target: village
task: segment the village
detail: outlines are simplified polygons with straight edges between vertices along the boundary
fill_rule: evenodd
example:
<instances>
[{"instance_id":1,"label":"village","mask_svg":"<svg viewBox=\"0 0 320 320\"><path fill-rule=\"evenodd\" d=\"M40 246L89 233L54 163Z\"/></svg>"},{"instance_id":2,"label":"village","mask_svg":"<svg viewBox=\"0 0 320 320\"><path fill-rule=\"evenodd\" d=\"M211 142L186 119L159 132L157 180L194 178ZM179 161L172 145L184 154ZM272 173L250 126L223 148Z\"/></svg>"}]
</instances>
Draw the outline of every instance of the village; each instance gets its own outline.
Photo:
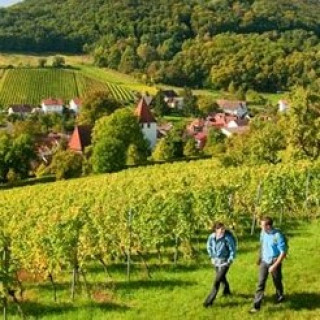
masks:
<instances>
[{"instance_id":1,"label":"village","mask_svg":"<svg viewBox=\"0 0 320 320\"><path fill-rule=\"evenodd\" d=\"M185 127L184 135L194 139L195 146L200 152L205 147L208 137L209 131L212 129L219 131L227 138L236 135L241 135L249 131L250 126L250 122L253 118L250 112L246 101L238 100L217 99L215 104L219 107L216 112L211 112L204 116L189 118ZM78 125L75 120L73 130L64 130L60 132L52 130L44 135L38 135L35 144L36 153L40 161L47 165L51 162L52 157L62 142L67 145L68 149L76 153L83 154L86 148L91 145L91 138L93 126L87 125ZM78 117L81 112L83 102L81 98L76 97L65 103L62 98L49 98L42 100L38 106L34 106L26 104L21 104L9 105L7 113L8 125L1 129L10 131L10 122L12 119L22 121L29 119L33 115L56 115L59 117L66 113L74 119ZM159 140L166 136L175 125L169 121L157 121L153 111L153 97L148 94L141 94L135 103L134 113L137 117L144 136L149 142L150 149L153 151ZM170 110L182 111L184 107L184 98L180 96L173 90L163 90L164 101ZM278 105L278 112L283 113L288 109L288 103L284 100L279 100ZM272 120L271 116L260 114L259 118L263 120Z\"/></svg>"}]
</instances>

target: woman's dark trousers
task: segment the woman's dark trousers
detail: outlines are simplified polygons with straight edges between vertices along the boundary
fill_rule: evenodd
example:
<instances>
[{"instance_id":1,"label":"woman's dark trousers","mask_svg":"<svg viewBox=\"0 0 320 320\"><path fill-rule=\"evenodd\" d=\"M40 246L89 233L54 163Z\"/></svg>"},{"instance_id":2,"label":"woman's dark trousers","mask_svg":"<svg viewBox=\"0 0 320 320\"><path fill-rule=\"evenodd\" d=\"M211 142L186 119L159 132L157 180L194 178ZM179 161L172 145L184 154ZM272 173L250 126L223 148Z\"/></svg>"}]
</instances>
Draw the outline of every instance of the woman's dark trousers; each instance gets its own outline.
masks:
<instances>
[{"instance_id":1,"label":"woman's dark trousers","mask_svg":"<svg viewBox=\"0 0 320 320\"><path fill-rule=\"evenodd\" d=\"M216 297L219 290L220 284L222 283L224 287L223 292L224 295L228 295L231 294L230 289L230 287L226 277L227 273L229 269L229 265L225 266L219 267L215 267L216 274L212 289L205 301L204 304L205 307L211 306Z\"/></svg>"}]
</instances>

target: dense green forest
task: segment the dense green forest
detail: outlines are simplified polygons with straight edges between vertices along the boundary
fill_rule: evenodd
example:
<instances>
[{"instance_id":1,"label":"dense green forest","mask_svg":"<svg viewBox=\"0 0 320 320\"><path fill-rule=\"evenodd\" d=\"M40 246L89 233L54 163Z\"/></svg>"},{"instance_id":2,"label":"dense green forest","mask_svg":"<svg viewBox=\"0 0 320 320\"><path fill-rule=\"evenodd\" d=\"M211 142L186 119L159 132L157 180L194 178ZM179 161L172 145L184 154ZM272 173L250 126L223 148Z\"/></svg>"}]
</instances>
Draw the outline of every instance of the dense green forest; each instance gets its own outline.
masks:
<instances>
[{"instance_id":1,"label":"dense green forest","mask_svg":"<svg viewBox=\"0 0 320 320\"><path fill-rule=\"evenodd\" d=\"M284 90L296 84L308 85L320 76L320 40L320 3L316 0L212 0L162 0L158 1L120 0L116 2L108 0L26 0L22 3L8 9L0 9L0 51L28 51L43 52L54 51L76 53L87 51L93 54L97 65L112 68L127 73L134 73L143 77L146 81L167 83L172 85L226 89L231 85L237 88L270 91Z\"/></svg>"}]
</instances>

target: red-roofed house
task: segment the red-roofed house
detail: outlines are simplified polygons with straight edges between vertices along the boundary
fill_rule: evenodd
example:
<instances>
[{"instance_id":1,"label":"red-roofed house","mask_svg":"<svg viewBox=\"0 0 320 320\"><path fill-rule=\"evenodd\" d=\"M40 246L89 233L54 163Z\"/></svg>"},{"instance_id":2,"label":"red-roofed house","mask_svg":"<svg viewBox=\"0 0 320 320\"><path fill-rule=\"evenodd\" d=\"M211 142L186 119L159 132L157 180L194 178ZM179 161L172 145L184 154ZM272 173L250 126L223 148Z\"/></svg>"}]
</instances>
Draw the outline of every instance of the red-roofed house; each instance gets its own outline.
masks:
<instances>
[{"instance_id":1,"label":"red-roofed house","mask_svg":"<svg viewBox=\"0 0 320 320\"><path fill-rule=\"evenodd\" d=\"M197 144L197 148L202 149L203 149L206 143L207 139L207 133L203 132L200 132L196 134L195 133L194 138Z\"/></svg>"},{"instance_id":2,"label":"red-roofed house","mask_svg":"<svg viewBox=\"0 0 320 320\"><path fill-rule=\"evenodd\" d=\"M217 103L224 113L227 113L232 115L236 115L236 116L241 118L245 116L248 112L247 106L246 105L246 101L228 100L220 99L216 101L218 102Z\"/></svg>"},{"instance_id":3,"label":"red-roofed house","mask_svg":"<svg viewBox=\"0 0 320 320\"><path fill-rule=\"evenodd\" d=\"M86 147L90 145L91 144L91 140L92 128L91 126L79 125L81 126L76 126L73 132L69 142L69 149L75 152L83 153Z\"/></svg>"},{"instance_id":4,"label":"red-roofed house","mask_svg":"<svg viewBox=\"0 0 320 320\"><path fill-rule=\"evenodd\" d=\"M238 116L222 113L216 113L208 116L206 120L200 119L195 119L188 125L187 130L188 134L193 136L197 142L197 146L201 149L203 148L207 140L207 136L210 128L215 128L222 131L225 135L230 136L235 133L241 134L245 132L249 129L249 120L247 119L236 117Z\"/></svg>"},{"instance_id":5,"label":"red-roofed house","mask_svg":"<svg viewBox=\"0 0 320 320\"><path fill-rule=\"evenodd\" d=\"M203 131L206 123L205 120L201 119L195 119L188 125L187 130L189 134L193 135L195 134Z\"/></svg>"},{"instance_id":6,"label":"red-roofed house","mask_svg":"<svg viewBox=\"0 0 320 320\"><path fill-rule=\"evenodd\" d=\"M73 110L76 114L79 113L80 109L82 105L82 100L78 98L73 98L75 99L72 99L69 103L70 110Z\"/></svg>"},{"instance_id":7,"label":"red-roofed house","mask_svg":"<svg viewBox=\"0 0 320 320\"><path fill-rule=\"evenodd\" d=\"M46 113L62 113L63 111L63 106L64 104L62 99L47 98L49 99L42 100L41 107L43 112Z\"/></svg>"},{"instance_id":8,"label":"red-roofed house","mask_svg":"<svg viewBox=\"0 0 320 320\"><path fill-rule=\"evenodd\" d=\"M217 113L213 115L212 115L207 118L208 122L208 126L213 126L217 128L221 128L227 126L229 122L234 121L238 119L237 116L223 113Z\"/></svg>"},{"instance_id":9,"label":"red-roofed house","mask_svg":"<svg viewBox=\"0 0 320 320\"><path fill-rule=\"evenodd\" d=\"M144 136L150 143L150 147L153 149L156 143L157 137L157 124L155 119L146 102L143 98L141 98L135 110L135 114L138 118L138 120L141 126Z\"/></svg>"}]
</instances>

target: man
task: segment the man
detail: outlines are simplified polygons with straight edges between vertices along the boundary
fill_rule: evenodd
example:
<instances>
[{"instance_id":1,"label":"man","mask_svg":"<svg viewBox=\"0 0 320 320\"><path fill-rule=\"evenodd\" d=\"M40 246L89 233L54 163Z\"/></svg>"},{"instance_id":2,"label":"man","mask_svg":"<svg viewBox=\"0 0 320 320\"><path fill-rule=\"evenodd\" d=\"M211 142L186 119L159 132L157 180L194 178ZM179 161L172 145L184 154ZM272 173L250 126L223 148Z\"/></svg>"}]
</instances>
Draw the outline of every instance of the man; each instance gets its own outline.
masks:
<instances>
[{"instance_id":1,"label":"man","mask_svg":"<svg viewBox=\"0 0 320 320\"><path fill-rule=\"evenodd\" d=\"M218 292L221 282L224 286L223 295L230 295L231 293L229 284L226 277L228 270L235 257L236 251L236 244L235 239L233 235L230 231L226 230L224 224L219 222L213 226L212 230L212 234L208 237L207 246L207 250L212 263L215 267L216 274L212 289L210 293L202 305L206 308L212 306Z\"/></svg>"},{"instance_id":2,"label":"man","mask_svg":"<svg viewBox=\"0 0 320 320\"><path fill-rule=\"evenodd\" d=\"M254 299L254 305L250 312L254 313L260 310L261 305L264 294L265 286L269 272L272 276L273 282L276 289L276 302L279 303L284 301L284 293L282 281L282 260L286 257L287 247L285 239L282 233L278 230L273 228L273 220L269 217L262 218L260 223L261 229L260 241L261 245L259 261L258 260L259 268L259 280Z\"/></svg>"}]
</instances>

